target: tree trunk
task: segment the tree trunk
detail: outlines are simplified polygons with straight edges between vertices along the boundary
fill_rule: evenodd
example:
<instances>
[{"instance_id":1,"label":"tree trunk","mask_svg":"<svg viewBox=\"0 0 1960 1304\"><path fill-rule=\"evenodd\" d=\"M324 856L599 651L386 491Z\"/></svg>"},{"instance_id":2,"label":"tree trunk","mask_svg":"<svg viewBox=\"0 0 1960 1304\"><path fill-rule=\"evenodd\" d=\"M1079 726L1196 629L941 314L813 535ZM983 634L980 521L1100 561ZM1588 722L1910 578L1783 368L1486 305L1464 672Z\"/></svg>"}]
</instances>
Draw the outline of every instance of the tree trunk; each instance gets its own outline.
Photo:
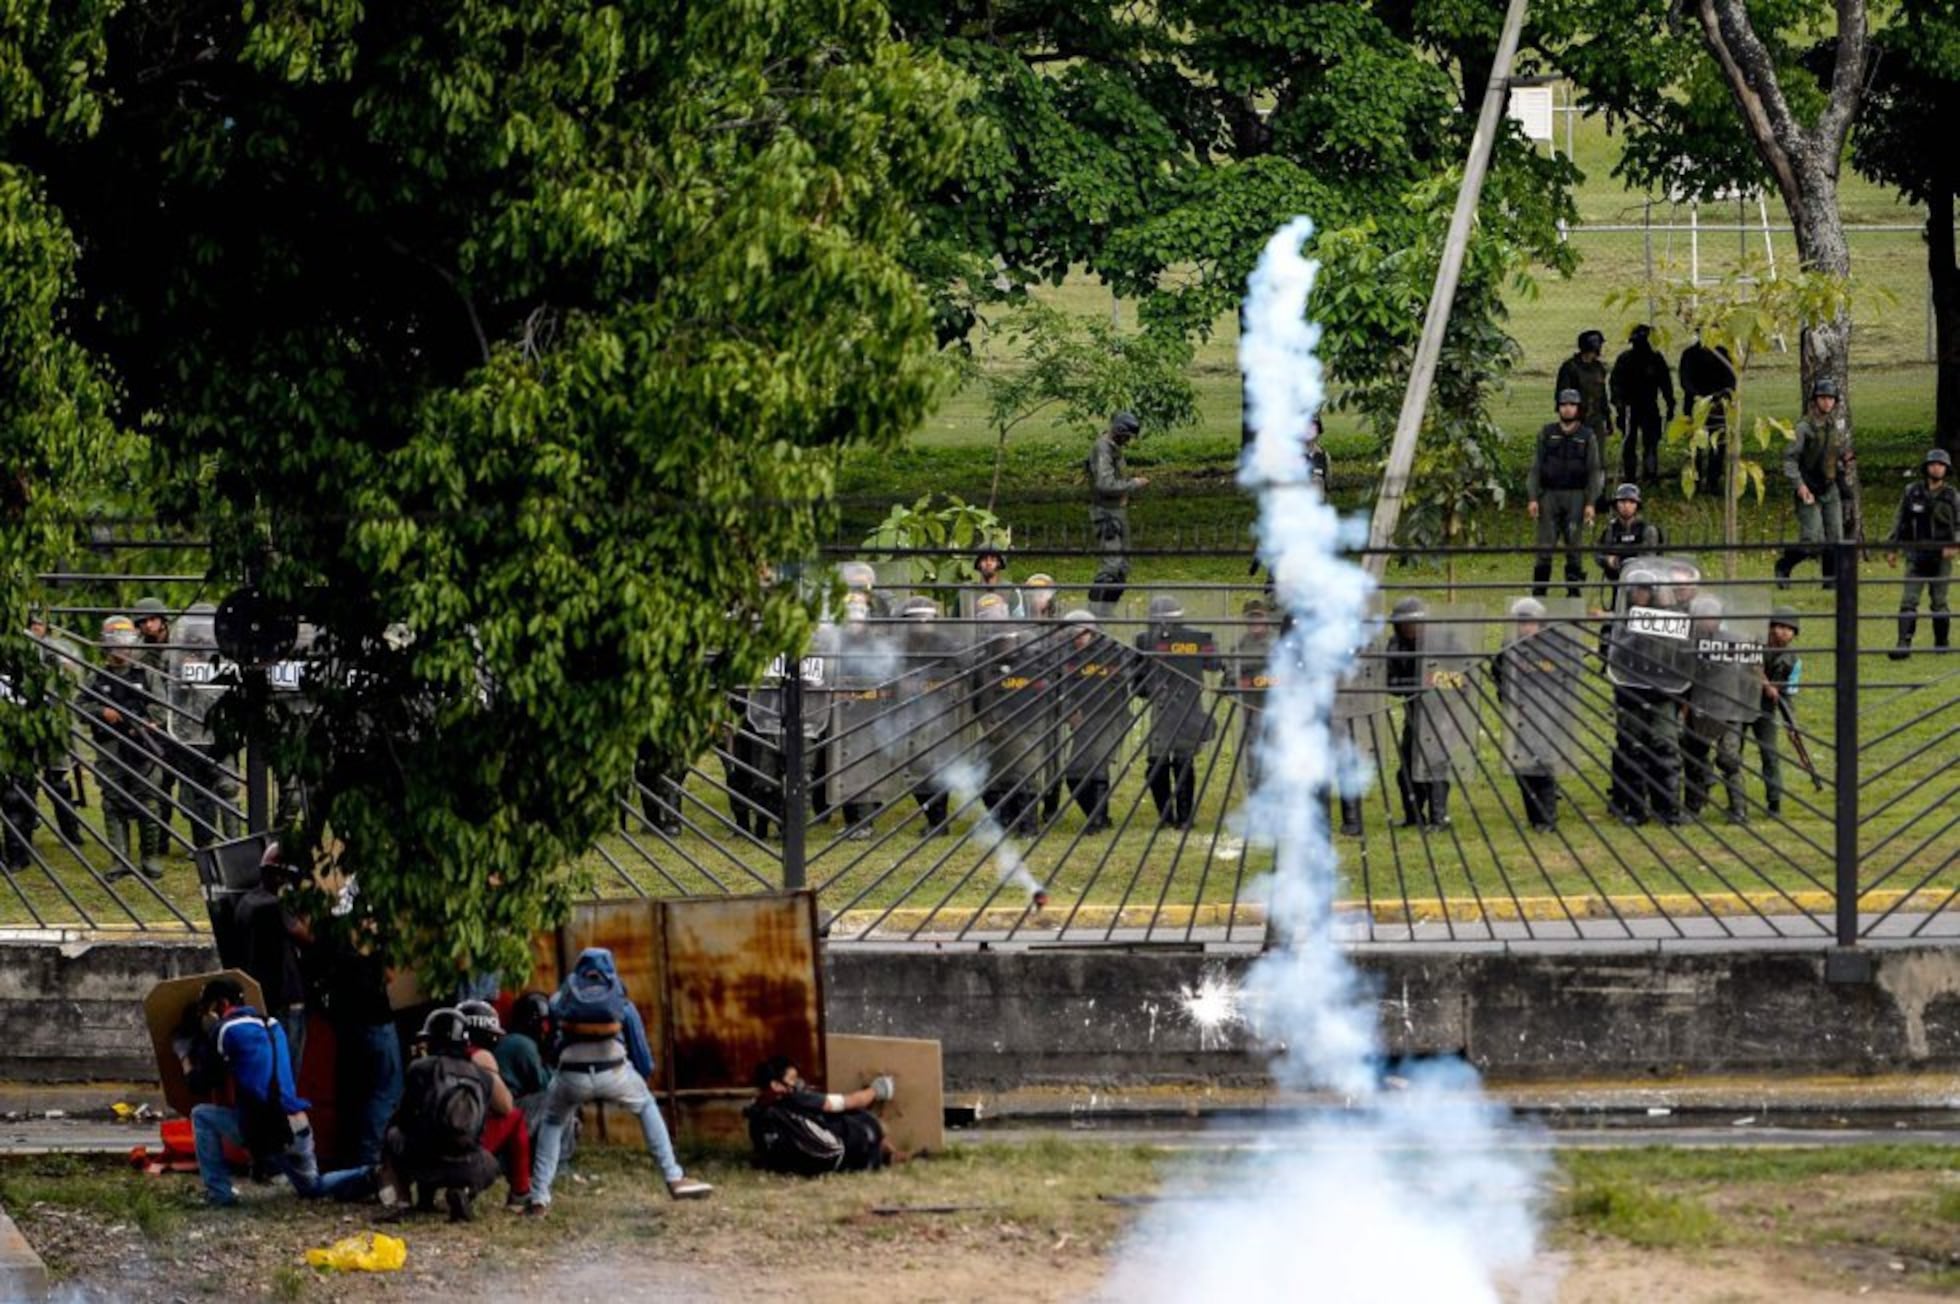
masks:
<instances>
[{"instance_id":1,"label":"tree trunk","mask_svg":"<svg viewBox=\"0 0 1960 1304\"><path fill-rule=\"evenodd\" d=\"M1937 387L1935 445L1952 451L1960 448L1960 263L1956 262L1954 230L1955 196L1951 189L1929 196L1928 241L1928 265L1934 321Z\"/></svg>"},{"instance_id":2,"label":"tree trunk","mask_svg":"<svg viewBox=\"0 0 1960 1304\"><path fill-rule=\"evenodd\" d=\"M1868 53L1866 0L1836 0L1837 26L1829 98L1813 124L1806 127L1791 109L1781 86L1774 56L1755 31L1746 0L1696 0L1704 43L1718 64L1754 148L1775 181L1792 221L1800 263L1806 270L1848 277L1849 250L1838 205L1837 184L1847 137L1862 104ZM1852 327L1849 312L1841 310L1831 321L1817 323L1805 332L1801 360L1802 404L1816 378L1831 377L1840 385L1839 415L1849 440L1853 421L1847 370ZM1862 538L1862 517L1855 460L1845 466L1841 482L1847 538Z\"/></svg>"}]
</instances>

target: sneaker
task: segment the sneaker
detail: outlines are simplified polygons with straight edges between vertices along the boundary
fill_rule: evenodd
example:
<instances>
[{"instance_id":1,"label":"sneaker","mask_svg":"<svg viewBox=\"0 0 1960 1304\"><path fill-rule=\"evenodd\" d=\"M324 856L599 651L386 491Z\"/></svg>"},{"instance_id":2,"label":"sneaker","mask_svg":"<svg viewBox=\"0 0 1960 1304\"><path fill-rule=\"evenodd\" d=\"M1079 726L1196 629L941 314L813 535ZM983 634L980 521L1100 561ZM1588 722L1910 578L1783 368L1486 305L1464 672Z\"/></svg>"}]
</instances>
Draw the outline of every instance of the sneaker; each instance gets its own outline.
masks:
<instances>
[{"instance_id":1,"label":"sneaker","mask_svg":"<svg viewBox=\"0 0 1960 1304\"><path fill-rule=\"evenodd\" d=\"M473 1220L473 1195L464 1188L450 1188L444 1193L450 1223L465 1223Z\"/></svg>"},{"instance_id":2,"label":"sneaker","mask_svg":"<svg viewBox=\"0 0 1960 1304\"><path fill-rule=\"evenodd\" d=\"M523 1210L523 1216L530 1218L542 1218L549 1215L550 1207L549 1203L542 1203L532 1200L527 1203Z\"/></svg>"},{"instance_id":3,"label":"sneaker","mask_svg":"<svg viewBox=\"0 0 1960 1304\"><path fill-rule=\"evenodd\" d=\"M374 1220L379 1224L388 1225L398 1224L406 1218L410 1211L410 1205L406 1202L398 1202L383 1207L383 1211Z\"/></svg>"},{"instance_id":4,"label":"sneaker","mask_svg":"<svg viewBox=\"0 0 1960 1304\"><path fill-rule=\"evenodd\" d=\"M668 1183L669 1195L676 1200L706 1199L715 1190L711 1184L684 1177Z\"/></svg>"},{"instance_id":5,"label":"sneaker","mask_svg":"<svg viewBox=\"0 0 1960 1304\"><path fill-rule=\"evenodd\" d=\"M512 1191L508 1196L503 1206L506 1212L522 1214L532 1207L528 1192L522 1195Z\"/></svg>"}]
</instances>

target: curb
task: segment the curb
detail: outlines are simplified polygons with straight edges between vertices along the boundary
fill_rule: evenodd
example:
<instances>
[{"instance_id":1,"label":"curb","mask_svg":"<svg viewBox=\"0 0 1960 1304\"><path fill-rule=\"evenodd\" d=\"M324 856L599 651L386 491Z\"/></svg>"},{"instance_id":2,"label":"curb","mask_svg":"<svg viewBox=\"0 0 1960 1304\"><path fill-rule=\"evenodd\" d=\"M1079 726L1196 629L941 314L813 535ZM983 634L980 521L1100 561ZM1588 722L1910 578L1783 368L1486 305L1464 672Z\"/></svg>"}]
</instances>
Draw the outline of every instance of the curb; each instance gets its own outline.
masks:
<instances>
[{"instance_id":1,"label":"curb","mask_svg":"<svg viewBox=\"0 0 1960 1304\"><path fill-rule=\"evenodd\" d=\"M4 1210L0 1207L0 1297L9 1300L43 1299L47 1296L49 1284L46 1266L41 1258Z\"/></svg>"}]
</instances>

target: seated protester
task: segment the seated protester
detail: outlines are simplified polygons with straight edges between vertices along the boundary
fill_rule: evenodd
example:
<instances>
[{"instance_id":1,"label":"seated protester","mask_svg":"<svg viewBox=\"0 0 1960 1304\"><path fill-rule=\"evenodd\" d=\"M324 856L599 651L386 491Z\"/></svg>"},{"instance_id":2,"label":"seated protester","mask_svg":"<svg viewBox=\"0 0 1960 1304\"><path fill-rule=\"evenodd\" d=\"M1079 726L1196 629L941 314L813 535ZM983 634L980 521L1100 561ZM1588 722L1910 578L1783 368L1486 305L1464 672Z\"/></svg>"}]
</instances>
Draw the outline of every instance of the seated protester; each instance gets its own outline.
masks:
<instances>
[{"instance_id":1,"label":"seated protester","mask_svg":"<svg viewBox=\"0 0 1960 1304\"><path fill-rule=\"evenodd\" d=\"M472 1060L495 1074L513 1097L512 1107L502 1114L493 1113L484 1124L480 1145L497 1159L510 1187L506 1208L519 1211L528 1204L532 1163L531 1138L526 1116L496 1055L501 1042L507 1039L494 1007L482 1000L468 1000L456 1007L467 1025ZM479 1056L490 1056L488 1065Z\"/></svg>"},{"instance_id":2,"label":"seated protester","mask_svg":"<svg viewBox=\"0 0 1960 1304\"><path fill-rule=\"evenodd\" d=\"M867 1087L851 1093L820 1093L804 1083L794 1063L780 1055L758 1065L754 1077L758 1098L745 1110L757 1167L795 1175L818 1175L826 1172L875 1170L889 1165L895 1156L880 1119L869 1112L871 1105L892 1099L894 1079L880 1075Z\"/></svg>"},{"instance_id":3,"label":"seated protester","mask_svg":"<svg viewBox=\"0 0 1960 1304\"><path fill-rule=\"evenodd\" d=\"M583 1105L596 1101L612 1102L639 1118L647 1147L675 1199L705 1198L713 1191L712 1185L686 1178L676 1157L666 1126L647 1081L655 1069L640 1016L628 998L609 950L591 947L583 951L550 1006L562 1051L547 1093L543 1122L536 1135L530 1216L547 1214L565 1132Z\"/></svg>"},{"instance_id":4,"label":"seated protester","mask_svg":"<svg viewBox=\"0 0 1960 1304\"><path fill-rule=\"evenodd\" d=\"M225 1208L237 1203L224 1148L226 1142L249 1151L255 1163L285 1175L297 1193L310 1198L322 1191L306 1099L299 1098L285 1034L279 1023L246 1003L242 985L229 978L214 978L205 985L196 1004L197 1016L212 1053L201 1055L188 1045L178 1048L193 1090L217 1090L229 1085L233 1104L198 1104L191 1111L195 1152L208 1203Z\"/></svg>"},{"instance_id":5,"label":"seated protester","mask_svg":"<svg viewBox=\"0 0 1960 1304\"><path fill-rule=\"evenodd\" d=\"M544 1048L550 1044L550 998L542 992L527 991L516 999L511 1006L511 1026L498 1042L494 1050L499 1072L511 1090L534 1137L540 1125L553 1071L544 1058ZM561 1161L570 1154L569 1136L566 1147L561 1153ZM576 1130L576 1115L571 1126Z\"/></svg>"},{"instance_id":6,"label":"seated protester","mask_svg":"<svg viewBox=\"0 0 1960 1304\"><path fill-rule=\"evenodd\" d=\"M381 1221L394 1222L406 1214L411 1186L417 1189L419 1208L432 1209L436 1190L444 1192L451 1221L469 1221L474 1199L500 1176L497 1162L483 1145L486 1124L493 1118L514 1112L514 1103L488 1052L471 1048L465 1017L455 1009L436 1009L427 1017L420 1034L427 1042L430 1053L409 1065L399 1111L384 1138L378 1192L385 1211Z\"/></svg>"}]
</instances>

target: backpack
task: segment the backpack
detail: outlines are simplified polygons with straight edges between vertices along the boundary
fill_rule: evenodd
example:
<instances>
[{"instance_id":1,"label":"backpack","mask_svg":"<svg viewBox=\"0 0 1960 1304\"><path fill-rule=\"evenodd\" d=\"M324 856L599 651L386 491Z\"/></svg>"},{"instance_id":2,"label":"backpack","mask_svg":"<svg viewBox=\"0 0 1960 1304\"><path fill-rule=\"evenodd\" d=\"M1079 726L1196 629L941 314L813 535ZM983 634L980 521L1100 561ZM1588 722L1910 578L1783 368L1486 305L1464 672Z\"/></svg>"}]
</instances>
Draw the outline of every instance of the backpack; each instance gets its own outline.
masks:
<instances>
[{"instance_id":1,"label":"backpack","mask_svg":"<svg viewBox=\"0 0 1960 1304\"><path fill-rule=\"evenodd\" d=\"M274 1020L263 1016L249 1017L239 1016L226 1020L219 1030L211 1048L222 1066L222 1055L219 1047L226 1031L236 1024L259 1026L268 1043L269 1075L263 1099L254 1099L249 1092L241 1089L234 1093L234 1105L245 1147L256 1160L279 1156L289 1150L295 1139L283 1102L279 1071L279 1057L284 1045L283 1034Z\"/></svg>"},{"instance_id":2,"label":"backpack","mask_svg":"<svg viewBox=\"0 0 1960 1304\"><path fill-rule=\"evenodd\" d=\"M806 1111L797 1109L781 1101L766 1103L759 1101L746 1108L755 1164L768 1171L803 1176L814 1176L839 1170L844 1164L846 1149L844 1141Z\"/></svg>"},{"instance_id":3,"label":"backpack","mask_svg":"<svg viewBox=\"0 0 1960 1304\"><path fill-rule=\"evenodd\" d=\"M567 982L557 1004L557 1021L562 1040L572 1042L609 1040L622 1036L626 1012L626 996L616 974L591 969L575 972Z\"/></svg>"},{"instance_id":4,"label":"backpack","mask_svg":"<svg viewBox=\"0 0 1960 1304\"><path fill-rule=\"evenodd\" d=\"M481 1071L473 1063L444 1055L431 1056L431 1067L415 1112L423 1134L419 1139L431 1154L449 1157L464 1155L478 1148L488 1112L488 1094Z\"/></svg>"}]
</instances>

